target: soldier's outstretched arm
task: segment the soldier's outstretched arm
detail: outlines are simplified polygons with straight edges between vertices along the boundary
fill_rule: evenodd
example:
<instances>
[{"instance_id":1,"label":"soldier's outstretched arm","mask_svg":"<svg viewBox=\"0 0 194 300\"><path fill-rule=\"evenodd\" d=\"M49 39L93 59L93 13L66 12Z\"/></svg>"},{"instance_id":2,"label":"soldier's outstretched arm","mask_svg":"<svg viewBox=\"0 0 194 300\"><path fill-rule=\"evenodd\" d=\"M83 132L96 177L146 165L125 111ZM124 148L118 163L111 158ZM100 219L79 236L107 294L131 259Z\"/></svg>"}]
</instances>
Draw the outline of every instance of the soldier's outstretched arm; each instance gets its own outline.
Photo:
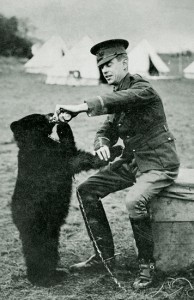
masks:
<instances>
[{"instance_id":1,"label":"soldier's outstretched arm","mask_svg":"<svg viewBox=\"0 0 194 300\"><path fill-rule=\"evenodd\" d=\"M62 122L66 121L66 114L68 113L72 116L70 117L74 117L80 113L89 111L88 110L88 106L87 103L81 103L83 104L71 105L65 105L57 104L55 108L53 119L56 121L60 121Z\"/></svg>"}]
</instances>

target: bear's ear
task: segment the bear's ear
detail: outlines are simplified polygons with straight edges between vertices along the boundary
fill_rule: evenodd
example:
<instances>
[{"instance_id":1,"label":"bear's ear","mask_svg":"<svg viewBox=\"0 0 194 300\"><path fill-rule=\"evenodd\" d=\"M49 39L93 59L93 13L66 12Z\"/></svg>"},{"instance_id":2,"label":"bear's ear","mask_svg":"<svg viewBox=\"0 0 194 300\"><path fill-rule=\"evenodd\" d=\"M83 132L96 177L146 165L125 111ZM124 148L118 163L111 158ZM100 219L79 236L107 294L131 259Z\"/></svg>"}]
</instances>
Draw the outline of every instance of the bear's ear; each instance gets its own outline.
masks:
<instances>
[{"instance_id":1,"label":"bear's ear","mask_svg":"<svg viewBox=\"0 0 194 300\"><path fill-rule=\"evenodd\" d=\"M17 131L19 126L18 121L15 121L11 123L10 126L11 129L14 134L16 131Z\"/></svg>"},{"instance_id":2,"label":"bear's ear","mask_svg":"<svg viewBox=\"0 0 194 300\"><path fill-rule=\"evenodd\" d=\"M49 113L44 116L50 121L51 118L52 120L52 118L54 114L55 113Z\"/></svg>"}]
</instances>

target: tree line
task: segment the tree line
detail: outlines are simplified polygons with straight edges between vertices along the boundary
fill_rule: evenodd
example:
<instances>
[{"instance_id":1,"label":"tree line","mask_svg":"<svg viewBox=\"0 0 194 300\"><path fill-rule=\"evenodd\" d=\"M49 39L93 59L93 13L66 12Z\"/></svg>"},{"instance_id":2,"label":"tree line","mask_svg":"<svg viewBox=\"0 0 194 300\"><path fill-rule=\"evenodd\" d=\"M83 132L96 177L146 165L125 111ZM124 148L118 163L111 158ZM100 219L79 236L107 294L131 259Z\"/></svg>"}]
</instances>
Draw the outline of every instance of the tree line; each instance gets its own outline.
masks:
<instances>
[{"instance_id":1,"label":"tree line","mask_svg":"<svg viewBox=\"0 0 194 300\"><path fill-rule=\"evenodd\" d=\"M8 56L25 57L30 58L31 56L31 51L32 41L28 36L27 23L23 22L23 26L21 21L14 16L9 18L6 17L1 14L0 15L0 55L3 56Z\"/></svg>"}]
</instances>

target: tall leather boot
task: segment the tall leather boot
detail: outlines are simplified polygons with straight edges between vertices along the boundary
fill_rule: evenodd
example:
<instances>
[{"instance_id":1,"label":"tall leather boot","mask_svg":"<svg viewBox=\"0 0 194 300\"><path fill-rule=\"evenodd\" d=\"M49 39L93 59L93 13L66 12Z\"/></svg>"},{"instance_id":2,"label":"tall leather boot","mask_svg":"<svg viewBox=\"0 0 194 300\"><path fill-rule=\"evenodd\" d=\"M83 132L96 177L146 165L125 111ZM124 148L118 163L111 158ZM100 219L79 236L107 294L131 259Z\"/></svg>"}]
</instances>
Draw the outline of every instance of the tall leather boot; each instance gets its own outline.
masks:
<instances>
[{"instance_id":1,"label":"tall leather boot","mask_svg":"<svg viewBox=\"0 0 194 300\"><path fill-rule=\"evenodd\" d=\"M148 261L153 260L154 245L152 233L151 222L149 217L146 217L146 218L138 220L134 219L130 219L131 224L134 236L134 237L138 251L138 258L139 260L144 259Z\"/></svg>"},{"instance_id":2,"label":"tall leather boot","mask_svg":"<svg viewBox=\"0 0 194 300\"><path fill-rule=\"evenodd\" d=\"M152 233L151 222L149 217L148 217L141 220L130 219L136 244L138 250L139 270L139 274L135 281L133 285L135 289L140 289L148 287L153 281L154 275L155 263L153 255L154 249L154 243Z\"/></svg>"},{"instance_id":3,"label":"tall leather boot","mask_svg":"<svg viewBox=\"0 0 194 300\"><path fill-rule=\"evenodd\" d=\"M80 207L87 230L89 236L93 244L94 249L96 253L86 261L75 264L70 267L71 270L79 270L102 265L101 259L99 255L99 249L103 258L107 263L110 267L114 266L114 244L112 234L103 206L100 200L96 195L77 192L77 196L79 201Z\"/></svg>"}]
</instances>

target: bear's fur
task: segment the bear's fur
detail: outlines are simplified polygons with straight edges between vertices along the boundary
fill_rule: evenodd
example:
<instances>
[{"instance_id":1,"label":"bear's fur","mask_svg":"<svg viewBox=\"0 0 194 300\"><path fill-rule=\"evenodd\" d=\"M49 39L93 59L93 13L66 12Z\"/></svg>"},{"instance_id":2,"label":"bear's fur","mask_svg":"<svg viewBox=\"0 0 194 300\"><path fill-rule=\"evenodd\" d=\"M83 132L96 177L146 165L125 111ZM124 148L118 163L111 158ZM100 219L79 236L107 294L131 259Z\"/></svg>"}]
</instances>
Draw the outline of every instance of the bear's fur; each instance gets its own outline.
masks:
<instances>
[{"instance_id":1,"label":"bear's fur","mask_svg":"<svg viewBox=\"0 0 194 300\"><path fill-rule=\"evenodd\" d=\"M19 230L21 240L27 269L27 275L30 281L36 284L42 280L57 277L57 265L59 258L58 249L60 229L66 218L69 210L72 187L72 179L75 174L85 170L96 169L106 164L106 163L90 153L77 149L72 131L68 123L61 123L57 125L58 142L50 138L54 124L50 122L52 114L45 115L37 114L32 114L12 123L10 127L14 134L15 139L19 148L18 157L18 174L11 205L13 221ZM114 147L113 159L117 156L121 154L121 147Z\"/></svg>"}]
</instances>

